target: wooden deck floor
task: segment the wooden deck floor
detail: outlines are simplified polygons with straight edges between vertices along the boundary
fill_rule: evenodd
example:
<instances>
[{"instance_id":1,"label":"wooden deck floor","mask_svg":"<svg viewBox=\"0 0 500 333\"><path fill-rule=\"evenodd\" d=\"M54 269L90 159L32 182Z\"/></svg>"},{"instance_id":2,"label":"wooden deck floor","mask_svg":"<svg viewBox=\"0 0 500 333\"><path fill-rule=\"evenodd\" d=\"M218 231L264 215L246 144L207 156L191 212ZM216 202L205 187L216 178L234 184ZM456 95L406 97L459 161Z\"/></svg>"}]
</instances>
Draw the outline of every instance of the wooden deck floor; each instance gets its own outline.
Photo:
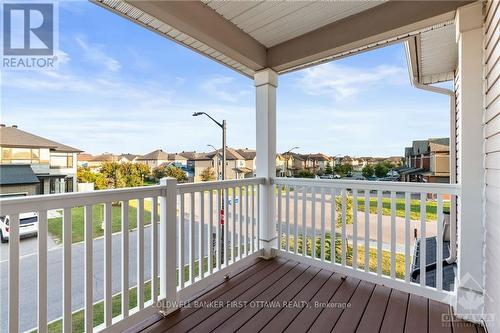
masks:
<instances>
[{"instance_id":1,"label":"wooden deck floor","mask_svg":"<svg viewBox=\"0 0 500 333\"><path fill-rule=\"evenodd\" d=\"M351 277L347 277L298 262L279 258L270 261L256 260L238 274L195 299L191 304L165 318L150 325L142 332L274 332L346 332L416 332L479 333L484 331L481 327L462 321L442 322L442 314L450 314L450 307L444 304Z\"/></svg>"}]
</instances>

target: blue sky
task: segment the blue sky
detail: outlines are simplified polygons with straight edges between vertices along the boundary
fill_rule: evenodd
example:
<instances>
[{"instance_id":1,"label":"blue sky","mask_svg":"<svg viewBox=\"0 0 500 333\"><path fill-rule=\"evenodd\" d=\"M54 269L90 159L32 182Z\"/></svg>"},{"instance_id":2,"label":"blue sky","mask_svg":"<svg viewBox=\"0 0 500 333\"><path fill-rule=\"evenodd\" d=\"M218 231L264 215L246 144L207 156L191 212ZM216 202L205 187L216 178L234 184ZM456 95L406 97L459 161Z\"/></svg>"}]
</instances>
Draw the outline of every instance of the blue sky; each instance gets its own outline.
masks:
<instances>
[{"instance_id":1,"label":"blue sky","mask_svg":"<svg viewBox=\"0 0 500 333\"><path fill-rule=\"evenodd\" d=\"M207 144L220 146L220 130L206 118L190 116L193 112L204 111L228 122L228 146L255 148L255 100L253 82L248 78L88 2L61 2L59 9L59 30L60 66L57 71L33 72L1 72L1 119L8 125L16 124L22 129L96 154L104 152L143 154L158 148L171 152L185 150L208 151ZM301 152L322 152L333 155L376 156L402 155L412 140L449 135L449 110L447 97L415 89L409 82L403 45L397 44L333 62L280 76L278 94L278 151L285 151L294 146L299 146Z\"/></svg>"}]
</instances>

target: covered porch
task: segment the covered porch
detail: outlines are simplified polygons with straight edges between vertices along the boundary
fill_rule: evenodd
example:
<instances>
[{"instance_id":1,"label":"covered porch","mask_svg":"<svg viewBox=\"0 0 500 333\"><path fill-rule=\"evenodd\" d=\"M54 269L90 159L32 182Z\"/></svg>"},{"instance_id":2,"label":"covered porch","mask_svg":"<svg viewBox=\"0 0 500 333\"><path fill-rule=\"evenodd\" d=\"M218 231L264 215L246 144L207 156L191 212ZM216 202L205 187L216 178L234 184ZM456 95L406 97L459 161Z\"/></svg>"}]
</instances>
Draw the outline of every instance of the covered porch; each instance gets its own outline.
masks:
<instances>
[{"instance_id":1,"label":"covered porch","mask_svg":"<svg viewBox=\"0 0 500 333\"><path fill-rule=\"evenodd\" d=\"M85 331L121 332L212 331L364 331L451 332L482 332L485 322L493 330L498 329L497 321L487 314L500 312L492 302L485 311L485 286L487 282L484 217L488 201L499 204L498 195L485 190L485 160L482 111L484 92L482 87L483 59L483 27L488 18L498 27L498 1L488 1L484 10L481 1L308 2L136 1L92 0L98 5L237 71L254 81L256 98L256 177L227 181L179 184L173 179L163 179L159 186L1 200L2 215L11 215L11 237L9 257L9 332L20 331L19 213L37 211L40 219L38 263L37 331L47 332L47 210L63 210L63 291L72 290L71 209L83 206L85 219L85 303L83 309ZM450 95L451 134L455 155L451 159L452 180L450 184L433 184L332 180L310 180L276 177L276 97L279 75L310 66L403 41L420 52L408 50L409 62L418 65L409 75L416 87ZM128 209L130 200L137 201L137 237L136 306L130 308L129 234L121 233L121 291L116 295L112 290L112 246L111 209L113 201L120 203L122 228L128 229ZM104 320L94 328L92 205L104 205ZM422 63L422 41L435 37L435 30L449 43L450 30L455 38L450 45L440 45L456 57L445 70ZM64 333L72 330L73 313L71 293L64 291L62 323ZM420 248L418 256L426 260L415 261L414 237L426 244L429 237L436 237L435 258L427 259L427 245ZM151 202L151 248L144 247L144 202ZM444 266L455 264L453 288L443 288ZM454 79L456 90L449 92L430 84ZM305 302L349 303L352 307L324 306L305 307ZM151 279L145 279L144 266L146 252L151 256ZM430 233L428 205L433 206L435 233ZM279 308L263 307L262 302L281 301ZM445 208L449 207L451 218L448 227L444 223ZM498 169L498 157L489 160L490 168ZM120 300L119 315L113 307L115 298ZM404 207L403 215L397 215L397 205ZM434 270L432 284L427 273ZM419 280L412 278L418 269Z\"/></svg>"}]
</instances>

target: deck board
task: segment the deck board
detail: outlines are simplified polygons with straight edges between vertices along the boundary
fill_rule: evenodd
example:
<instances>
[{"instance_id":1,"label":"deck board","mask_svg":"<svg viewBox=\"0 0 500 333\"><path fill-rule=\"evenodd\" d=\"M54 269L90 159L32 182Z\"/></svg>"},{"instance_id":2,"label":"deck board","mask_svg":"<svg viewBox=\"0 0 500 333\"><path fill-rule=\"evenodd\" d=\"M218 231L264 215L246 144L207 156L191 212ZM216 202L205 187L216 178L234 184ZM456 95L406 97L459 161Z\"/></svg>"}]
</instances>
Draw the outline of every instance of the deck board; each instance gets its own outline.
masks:
<instances>
[{"instance_id":1,"label":"deck board","mask_svg":"<svg viewBox=\"0 0 500 333\"><path fill-rule=\"evenodd\" d=\"M482 327L451 317L451 309L448 305L372 283L292 260L277 258L269 261L257 259L241 270L228 280L212 287L191 300L190 306L185 307L154 323L150 320L147 328L140 332L159 332L289 332L293 333L312 332L347 332L366 333L370 332L413 333L483 333ZM192 306L201 302L211 302L220 306ZM442 318L453 318L453 322L447 322Z\"/></svg>"}]
</instances>

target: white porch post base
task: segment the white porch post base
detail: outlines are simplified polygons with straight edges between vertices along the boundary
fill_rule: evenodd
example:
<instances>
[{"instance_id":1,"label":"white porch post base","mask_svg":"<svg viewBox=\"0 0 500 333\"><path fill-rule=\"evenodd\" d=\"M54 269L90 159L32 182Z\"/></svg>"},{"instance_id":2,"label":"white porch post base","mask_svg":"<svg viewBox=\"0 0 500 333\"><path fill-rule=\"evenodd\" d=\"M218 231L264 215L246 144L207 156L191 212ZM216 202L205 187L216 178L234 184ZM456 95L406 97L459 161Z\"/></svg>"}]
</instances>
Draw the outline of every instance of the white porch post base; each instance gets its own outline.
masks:
<instances>
[{"instance_id":1,"label":"white porch post base","mask_svg":"<svg viewBox=\"0 0 500 333\"><path fill-rule=\"evenodd\" d=\"M265 177L267 180L264 185L260 185L259 206L259 224L260 228L259 241L259 246L263 250L263 258L270 258L274 255L273 248L277 248L277 241L275 217L274 196L274 187L270 180L275 177L276 169L276 92L278 80L278 74L269 68L256 73L254 79L256 90L256 169L257 177Z\"/></svg>"},{"instance_id":2,"label":"white porch post base","mask_svg":"<svg viewBox=\"0 0 500 333\"><path fill-rule=\"evenodd\" d=\"M483 110L483 93L482 86L483 82L482 73L483 68L482 59L482 27L483 23L482 10L482 3L478 2L458 8L456 19L456 36L459 54L458 67L459 78L458 99L459 106L457 110L458 126L458 175L457 180L461 187L461 194L458 201L458 223L457 228L458 244L458 268L455 305L454 309L457 316L471 321L479 322L483 312L484 300L484 257L483 253L484 241L483 213L484 191Z\"/></svg>"}]
</instances>

